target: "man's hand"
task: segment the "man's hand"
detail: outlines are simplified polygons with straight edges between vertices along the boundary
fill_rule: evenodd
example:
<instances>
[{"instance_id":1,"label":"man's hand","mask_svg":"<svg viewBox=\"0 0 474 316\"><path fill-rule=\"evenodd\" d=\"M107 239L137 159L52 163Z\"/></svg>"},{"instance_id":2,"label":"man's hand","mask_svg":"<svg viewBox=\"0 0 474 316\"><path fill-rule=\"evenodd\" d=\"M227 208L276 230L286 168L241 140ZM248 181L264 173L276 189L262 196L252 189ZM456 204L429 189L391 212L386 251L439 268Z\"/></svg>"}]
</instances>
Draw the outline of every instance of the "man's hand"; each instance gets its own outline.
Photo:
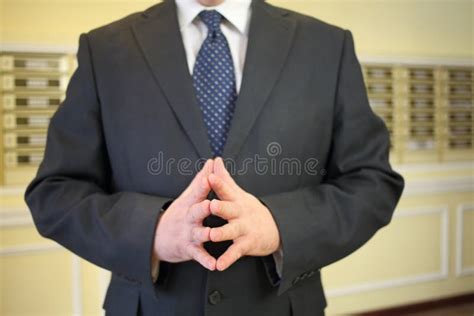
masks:
<instances>
[{"instance_id":1,"label":"man's hand","mask_svg":"<svg viewBox=\"0 0 474 316\"><path fill-rule=\"evenodd\" d=\"M216 267L218 271L223 271L243 256L247 255L256 256L265 256L274 253L278 248L280 244L280 238L278 229L271 213L256 197L248 193L238 186L227 171L221 158L214 159L213 173L209 174L209 184L220 200L212 200L210 203L210 209L211 213L229 221L226 225L216 228L210 230L210 241L217 242L228 240L233 240L233 243L222 256L218 258Z\"/></svg>"},{"instance_id":2,"label":"man's hand","mask_svg":"<svg viewBox=\"0 0 474 316\"><path fill-rule=\"evenodd\" d=\"M215 270L216 264L216 259L209 254L203 247L203 242L209 241L210 227L204 227L202 223L205 218L210 215L210 201L206 198L211 190L208 178L213 170L213 160L208 160L201 170L195 177L190 184L184 191L168 208L160 218L155 235L154 248L153 256L161 261L176 262L181 262L194 259L207 269L211 270Z\"/></svg>"}]
</instances>

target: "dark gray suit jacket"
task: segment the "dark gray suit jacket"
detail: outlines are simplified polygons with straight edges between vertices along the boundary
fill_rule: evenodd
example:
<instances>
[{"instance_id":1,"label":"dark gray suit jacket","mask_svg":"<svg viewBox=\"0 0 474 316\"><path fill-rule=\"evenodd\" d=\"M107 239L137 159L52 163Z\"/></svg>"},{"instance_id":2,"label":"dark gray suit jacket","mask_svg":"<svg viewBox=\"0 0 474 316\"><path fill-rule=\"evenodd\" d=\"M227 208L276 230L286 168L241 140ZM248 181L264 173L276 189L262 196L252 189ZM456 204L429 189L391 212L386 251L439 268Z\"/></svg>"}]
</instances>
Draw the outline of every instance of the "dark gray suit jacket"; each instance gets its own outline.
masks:
<instances>
[{"instance_id":1,"label":"dark gray suit jacket","mask_svg":"<svg viewBox=\"0 0 474 316\"><path fill-rule=\"evenodd\" d=\"M197 172L187 165L212 156L201 114L196 101L178 25L174 1L166 1L141 12L81 35L77 57L79 65L68 86L66 99L54 115L49 127L45 155L37 174L27 188L25 198L40 234L55 241L87 260L112 272L112 279L103 305L109 315L231 315L322 315L326 302L320 279L320 269L350 254L371 238L378 229L389 223L403 188L403 179L391 169L388 160L389 136L383 121L370 110L351 33L313 18L272 6L260 0L254 0L243 80L223 158L234 160L234 177L239 185L259 198L271 210L280 231L284 255L282 279L275 278L275 269L268 257L245 257L223 272L209 272L193 261L177 264L161 263L160 277L156 283L152 283L150 259L156 224L163 204L179 195ZM208 244L207 249L218 256L228 244ZM218 218L209 218L208 225L220 225ZM169 163L167 170L159 170L160 161Z\"/></svg>"}]
</instances>

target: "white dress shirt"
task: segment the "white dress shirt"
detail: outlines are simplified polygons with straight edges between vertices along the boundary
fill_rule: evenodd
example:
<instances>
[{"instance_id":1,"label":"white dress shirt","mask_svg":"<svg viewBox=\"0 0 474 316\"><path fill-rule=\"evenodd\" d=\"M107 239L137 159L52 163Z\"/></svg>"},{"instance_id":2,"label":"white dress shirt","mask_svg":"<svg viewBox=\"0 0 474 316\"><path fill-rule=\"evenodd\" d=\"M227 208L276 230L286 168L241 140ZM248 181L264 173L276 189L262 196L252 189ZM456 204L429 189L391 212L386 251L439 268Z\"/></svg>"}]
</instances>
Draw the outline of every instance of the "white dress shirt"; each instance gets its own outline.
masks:
<instances>
[{"instance_id":1,"label":"white dress shirt","mask_svg":"<svg viewBox=\"0 0 474 316\"><path fill-rule=\"evenodd\" d=\"M249 28L251 12L251 0L225 0L220 5L214 6L205 6L199 3L198 0L175 0L177 7L178 21L185 50L188 67L190 73L192 76L195 62L202 44L207 36L208 32L207 26L199 19L199 13L204 10L217 10L224 18L221 24L221 29L228 42L233 61L236 80L236 87L237 93L239 93L241 84L246 52L247 50ZM281 247L273 255L275 262L278 275L281 276L283 254ZM152 277L155 282L159 272L159 263L155 263L152 268Z\"/></svg>"},{"instance_id":2,"label":"white dress shirt","mask_svg":"<svg viewBox=\"0 0 474 316\"><path fill-rule=\"evenodd\" d=\"M181 32L187 60L189 71L192 75L194 66L197 56L202 44L207 36L208 32L207 26L201 21L197 14L204 10L217 10L224 18L221 24L221 29L228 42L233 61L235 73L237 94L239 92L241 83L247 47L251 10L251 0L229 0L223 1L219 6L204 6L196 0L175 0L177 7L179 27Z\"/></svg>"}]
</instances>

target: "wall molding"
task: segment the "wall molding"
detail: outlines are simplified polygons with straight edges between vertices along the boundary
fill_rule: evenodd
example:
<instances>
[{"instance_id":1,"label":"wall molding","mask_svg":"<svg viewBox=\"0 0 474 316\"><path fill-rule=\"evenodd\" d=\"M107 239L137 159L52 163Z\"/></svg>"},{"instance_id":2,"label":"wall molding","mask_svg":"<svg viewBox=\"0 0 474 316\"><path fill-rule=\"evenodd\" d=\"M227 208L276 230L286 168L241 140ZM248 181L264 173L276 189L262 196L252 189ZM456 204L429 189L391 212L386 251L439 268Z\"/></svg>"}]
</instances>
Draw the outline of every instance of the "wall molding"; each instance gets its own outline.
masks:
<instances>
[{"instance_id":1,"label":"wall molding","mask_svg":"<svg viewBox=\"0 0 474 316\"><path fill-rule=\"evenodd\" d=\"M457 58L435 57L428 57L412 56L408 57L400 56L384 56L366 55L360 54L359 61L364 64L390 64L396 66L409 66L413 65L428 66L451 66L455 67L462 66L473 66L474 64L473 60L469 58Z\"/></svg>"},{"instance_id":2,"label":"wall molding","mask_svg":"<svg viewBox=\"0 0 474 316\"><path fill-rule=\"evenodd\" d=\"M0 197L3 196L22 196L22 198L24 194L26 189L26 185L24 186L17 185L13 186L0 186Z\"/></svg>"},{"instance_id":3,"label":"wall molding","mask_svg":"<svg viewBox=\"0 0 474 316\"><path fill-rule=\"evenodd\" d=\"M82 294L83 290L82 281L81 259L76 255L58 244L52 242L45 244L27 244L0 248L0 257L35 254L36 253L47 253L53 251L63 251L71 253L71 269L72 277L71 275L72 284L71 288L72 314L74 316L79 316L83 315L83 303Z\"/></svg>"},{"instance_id":4,"label":"wall molding","mask_svg":"<svg viewBox=\"0 0 474 316\"><path fill-rule=\"evenodd\" d=\"M470 212L474 211L474 204L460 204L456 211L456 255L455 272L457 277L461 277L474 274L474 266L464 267L463 264L463 260L464 256L463 252L464 240L464 215L466 212Z\"/></svg>"},{"instance_id":5,"label":"wall molding","mask_svg":"<svg viewBox=\"0 0 474 316\"><path fill-rule=\"evenodd\" d=\"M77 45L59 45L55 44L33 43L20 43L7 42L3 43L0 43L0 52L14 52L37 53L43 53L48 52L46 53L69 54L76 54L78 47Z\"/></svg>"},{"instance_id":6,"label":"wall molding","mask_svg":"<svg viewBox=\"0 0 474 316\"><path fill-rule=\"evenodd\" d=\"M83 315L83 300L82 293L83 295L82 274L81 261L82 259L73 253L71 253L72 257L71 263L72 279L71 293L72 295L71 299L72 301L72 316L79 316Z\"/></svg>"},{"instance_id":7,"label":"wall molding","mask_svg":"<svg viewBox=\"0 0 474 316\"><path fill-rule=\"evenodd\" d=\"M8 208L1 212L0 213L0 228L14 227L31 226L34 224L31 214L27 208L21 207L15 208Z\"/></svg>"},{"instance_id":8,"label":"wall molding","mask_svg":"<svg viewBox=\"0 0 474 316\"><path fill-rule=\"evenodd\" d=\"M329 297L336 297L361 293L371 291L380 290L428 282L445 279L448 277L449 253L449 226L449 210L448 206L407 209L403 209L399 210L394 213L394 219L411 217L439 215L441 219L440 226L440 270L435 272L385 280L363 283L337 289L328 289L325 294ZM459 276L469 275L474 273L474 267L462 267L462 220L464 212L474 210L474 204L463 204L458 207L457 212L456 265L456 275ZM82 284L81 259L72 253L72 297L73 315L78 316L82 315ZM63 247L55 243L50 244L31 244L1 248L0 251L0 256L22 255L41 252L66 250ZM0 227L7 227L28 225L32 225L31 215L23 208L10 209L9 212L1 213L0 220ZM100 272L98 281L101 291L105 295L110 277L110 272L106 270ZM17 217L15 213L20 213ZM11 214L15 215L10 218Z\"/></svg>"},{"instance_id":9,"label":"wall molding","mask_svg":"<svg viewBox=\"0 0 474 316\"><path fill-rule=\"evenodd\" d=\"M23 245L9 246L0 248L0 257L7 256L21 255L38 253L43 252L58 251L62 251L66 250L60 245L52 242L50 243L24 244Z\"/></svg>"},{"instance_id":10,"label":"wall molding","mask_svg":"<svg viewBox=\"0 0 474 316\"><path fill-rule=\"evenodd\" d=\"M384 280L361 283L339 288L325 290L326 296L329 298L351 295L374 291L406 286L434 281L447 279L449 271L449 208L447 205L439 206L398 210L394 214L394 219L424 216L431 216L436 215L440 217L440 243L439 247L440 255L440 267L439 271Z\"/></svg>"},{"instance_id":11,"label":"wall molding","mask_svg":"<svg viewBox=\"0 0 474 316\"><path fill-rule=\"evenodd\" d=\"M408 163L400 164L392 163L392 168L398 172L404 173L411 172L440 172L459 171L463 171L467 169L474 169L474 161L458 161L456 162L430 163Z\"/></svg>"},{"instance_id":12,"label":"wall molding","mask_svg":"<svg viewBox=\"0 0 474 316\"><path fill-rule=\"evenodd\" d=\"M98 278L99 292L102 296L100 298L100 302L103 303L105 299L105 297L111 278L112 273L110 271L100 268L100 270ZM105 315L105 312L102 308L102 315Z\"/></svg>"},{"instance_id":13,"label":"wall molding","mask_svg":"<svg viewBox=\"0 0 474 316\"><path fill-rule=\"evenodd\" d=\"M474 191L474 178L470 176L461 177L438 179L440 178L412 180L412 179L406 180L404 189L403 196L408 196L427 195L432 194L455 193L459 193L470 192Z\"/></svg>"}]
</instances>

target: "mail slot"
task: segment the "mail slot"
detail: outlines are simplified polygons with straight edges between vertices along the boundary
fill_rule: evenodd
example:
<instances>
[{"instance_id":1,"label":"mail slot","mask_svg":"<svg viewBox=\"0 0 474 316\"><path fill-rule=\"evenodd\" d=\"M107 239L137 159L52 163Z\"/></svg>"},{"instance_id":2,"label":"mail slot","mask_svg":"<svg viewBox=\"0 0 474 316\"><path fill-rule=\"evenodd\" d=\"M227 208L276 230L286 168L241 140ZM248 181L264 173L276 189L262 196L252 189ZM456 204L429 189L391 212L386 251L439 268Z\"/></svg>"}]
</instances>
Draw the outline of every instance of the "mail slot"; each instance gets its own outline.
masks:
<instances>
[{"instance_id":1,"label":"mail slot","mask_svg":"<svg viewBox=\"0 0 474 316\"><path fill-rule=\"evenodd\" d=\"M44 151L32 152L16 152L6 152L4 156L5 158L5 167L30 166L35 166L40 164L42 160L44 155Z\"/></svg>"},{"instance_id":2,"label":"mail slot","mask_svg":"<svg viewBox=\"0 0 474 316\"><path fill-rule=\"evenodd\" d=\"M426 68L413 68L409 70L409 78L413 81L432 81L434 78L434 74L432 69Z\"/></svg>"},{"instance_id":3,"label":"mail slot","mask_svg":"<svg viewBox=\"0 0 474 316\"><path fill-rule=\"evenodd\" d=\"M24 114L8 113L4 115L4 125L5 129L26 128L47 128L49 124L51 118L51 114Z\"/></svg>"},{"instance_id":4,"label":"mail slot","mask_svg":"<svg viewBox=\"0 0 474 316\"><path fill-rule=\"evenodd\" d=\"M45 146L47 137L45 132L21 133L7 132L4 136L4 143L6 148L26 148L43 147Z\"/></svg>"},{"instance_id":5,"label":"mail slot","mask_svg":"<svg viewBox=\"0 0 474 316\"><path fill-rule=\"evenodd\" d=\"M64 73L68 71L68 60L66 56L62 55L50 55L44 54L34 55L16 54L14 55L6 55L0 56L0 70L6 72L19 72L23 71L34 72L57 72Z\"/></svg>"},{"instance_id":6,"label":"mail slot","mask_svg":"<svg viewBox=\"0 0 474 316\"><path fill-rule=\"evenodd\" d=\"M6 110L27 110L46 109L50 110L55 108L60 105L64 98L64 94L47 94L43 95L37 94L17 94L9 93L3 95L3 108Z\"/></svg>"},{"instance_id":7,"label":"mail slot","mask_svg":"<svg viewBox=\"0 0 474 316\"><path fill-rule=\"evenodd\" d=\"M2 75L1 88L6 91L21 90L27 91L46 90L54 90L65 91L67 84L68 80L66 75L37 74L33 75L23 74L6 74Z\"/></svg>"}]
</instances>

